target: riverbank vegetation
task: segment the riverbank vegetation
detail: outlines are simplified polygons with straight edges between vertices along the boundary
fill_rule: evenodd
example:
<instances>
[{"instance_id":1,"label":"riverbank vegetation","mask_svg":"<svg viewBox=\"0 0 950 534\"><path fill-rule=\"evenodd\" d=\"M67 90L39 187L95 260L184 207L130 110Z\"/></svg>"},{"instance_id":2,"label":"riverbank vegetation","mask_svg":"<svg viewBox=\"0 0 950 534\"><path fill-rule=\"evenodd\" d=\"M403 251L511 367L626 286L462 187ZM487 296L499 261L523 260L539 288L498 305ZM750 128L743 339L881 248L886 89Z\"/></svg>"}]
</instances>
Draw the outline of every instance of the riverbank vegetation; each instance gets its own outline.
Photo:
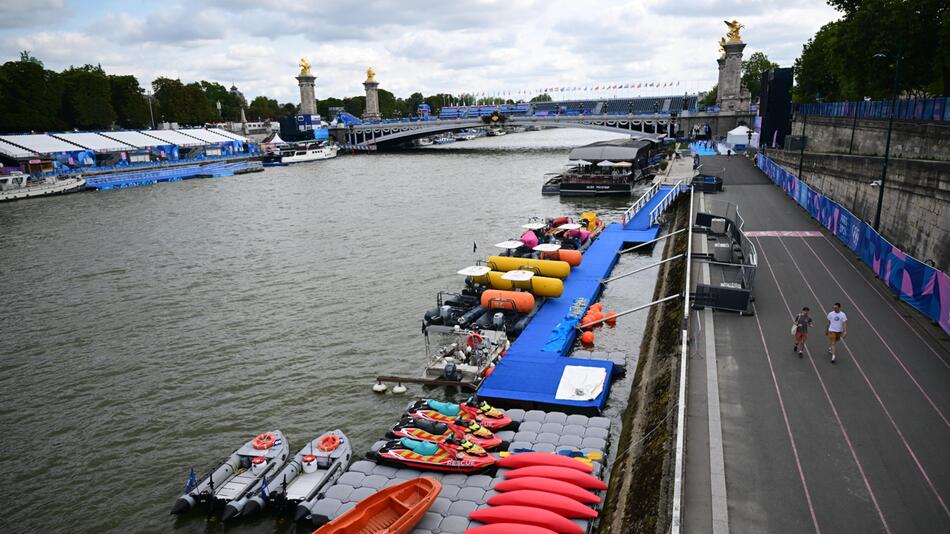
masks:
<instances>
[{"instance_id":1,"label":"riverbank vegetation","mask_svg":"<svg viewBox=\"0 0 950 534\"><path fill-rule=\"evenodd\" d=\"M842 18L825 25L803 47L802 53L795 63L795 78L794 99L799 102L830 101L891 98L896 78L896 94L911 97L924 97L950 94L950 7L945 0L828 0L828 4L842 13Z\"/></svg>"},{"instance_id":2,"label":"riverbank vegetation","mask_svg":"<svg viewBox=\"0 0 950 534\"><path fill-rule=\"evenodd\" d=\"M643 336L634 382L622 419L622 429L610 477L609 490L599 524L599 534L657 533L668 532L672 497L673 452L676 420L675 416L679 369L683 299L674 299L650 308L646 324L650 326ZM653 296L654 300L682 292L685 281L685 263L679 260L661 265ZM684 228L688 225L690 208L688 195L682 195L671 209L670 230ZM680 233L666 243L664 258L686 253L687 233Z\"/></svg>"}]
</instances>

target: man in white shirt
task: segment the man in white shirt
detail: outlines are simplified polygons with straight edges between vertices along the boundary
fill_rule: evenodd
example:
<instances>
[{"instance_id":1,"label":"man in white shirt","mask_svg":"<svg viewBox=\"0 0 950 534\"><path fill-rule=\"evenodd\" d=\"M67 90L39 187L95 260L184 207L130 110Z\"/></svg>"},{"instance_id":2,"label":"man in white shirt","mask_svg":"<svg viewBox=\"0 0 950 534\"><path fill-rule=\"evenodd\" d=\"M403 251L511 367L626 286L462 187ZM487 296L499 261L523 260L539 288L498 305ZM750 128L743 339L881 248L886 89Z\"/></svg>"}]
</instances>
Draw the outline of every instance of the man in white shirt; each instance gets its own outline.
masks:
<instances>
[{"instance_id":1,"label":"man in white shirt","mask_svg":"<svg viewBox=\"0 0 950 534\"><path fill-rule=\"evenodd\" d=\"M829 324L827 329L827 333L829 340L829 344L828 351L831 356L831 362L834 363L836 359L836 344L847 335L847 317L845 313L841 311L841 307L840 303L835 303L832 311L828 313L827 318Z\"/></svg>"}]
</instances>

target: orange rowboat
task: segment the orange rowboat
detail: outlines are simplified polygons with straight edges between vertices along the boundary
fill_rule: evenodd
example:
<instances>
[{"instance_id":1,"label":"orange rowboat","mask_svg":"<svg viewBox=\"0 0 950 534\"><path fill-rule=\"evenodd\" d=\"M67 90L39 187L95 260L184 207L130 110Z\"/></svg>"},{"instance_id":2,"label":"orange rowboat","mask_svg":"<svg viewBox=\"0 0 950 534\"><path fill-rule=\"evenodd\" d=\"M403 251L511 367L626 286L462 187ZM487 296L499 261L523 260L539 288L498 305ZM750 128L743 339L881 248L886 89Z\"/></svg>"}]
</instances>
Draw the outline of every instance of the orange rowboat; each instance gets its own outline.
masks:
<instances>
[{"instance_id":1,"label":"orange rowboat","mask_svg":"<svg viewBox=\"0 0 950 534\"><path fill-rule=\"evenodd\" d=\"M416 478L381 490L361 501L353 508L336 519L316 530L313 534L407 534L418 523L441 491L441 483L431 478Z\"/></svg>"}]
</instances>

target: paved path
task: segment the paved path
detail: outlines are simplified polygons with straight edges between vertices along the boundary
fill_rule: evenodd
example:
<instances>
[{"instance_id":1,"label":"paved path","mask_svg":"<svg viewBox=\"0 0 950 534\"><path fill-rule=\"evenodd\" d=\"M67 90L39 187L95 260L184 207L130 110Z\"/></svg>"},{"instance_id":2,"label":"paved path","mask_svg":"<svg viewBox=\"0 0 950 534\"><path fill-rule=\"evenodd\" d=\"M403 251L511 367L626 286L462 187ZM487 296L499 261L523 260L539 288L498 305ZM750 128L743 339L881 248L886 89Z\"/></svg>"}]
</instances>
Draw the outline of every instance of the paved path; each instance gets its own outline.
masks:
<instances>
[{"instance_id":1,"label":"paved path","mask_svg":"<svg viewBox=\"0 0 950 534\"><path fill-rule=\"evenodd\" d=\"M950 343L948 337L898 300L847 250L744 158L704 157L704 164L726 168L725 192L705 197L738 203L747 231L809 230L810 237L753 237L760 261L755 285L755 315L749 318L722 312L714 313L715 348L730 532L750 533L855 532L921 533L950 532ZM708 419L701 416L706 406L706 364L703 337L693 338L688 411L687 450L684 532L711 532ZM826 350L824 315L837 300L849 317L849 335L838 351L838 363L830 363ZM816 321L803 358L793 353L790 332L792 317L803 306L809 306Z\"/></svg>"}]
</instances>

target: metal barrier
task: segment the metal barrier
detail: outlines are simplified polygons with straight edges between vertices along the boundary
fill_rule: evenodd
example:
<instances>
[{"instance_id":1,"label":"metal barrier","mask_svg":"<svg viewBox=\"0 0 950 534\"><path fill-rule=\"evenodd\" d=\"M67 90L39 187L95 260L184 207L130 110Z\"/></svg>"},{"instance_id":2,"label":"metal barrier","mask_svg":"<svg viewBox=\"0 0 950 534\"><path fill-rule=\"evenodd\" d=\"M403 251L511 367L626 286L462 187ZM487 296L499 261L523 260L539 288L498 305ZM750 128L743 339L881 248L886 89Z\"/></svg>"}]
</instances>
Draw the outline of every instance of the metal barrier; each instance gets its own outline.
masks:
<instances>
[{"instance_id":1,"label":"metal barrier","mask_svg":"<svg viewBox=\"0 0 950 534\"><path fill-rule=\"evenodd\" d=\"M794 105L794 111L801 114L834 117L849 117L879 119L890 119L892 109L896 120L941 121L950 121L950 98L946 97L925 99L908 99L873 101L840 102L826 103L798 104Z\"/></svg>"},{"instance_id":2,"label":"metal barrier","mask_svg":"<svg viewBox=\"0 0 950 534\"><path fill-rule=\"evenodd\" d=\"M649 215L649 226L653 226L658 223L659 216L664 213L666 209L678 196L681 192L690 188L690 185L684 185L685 179L680 179L673 187L653 210L652 209Z\"/></svg>"}]
</instances>

